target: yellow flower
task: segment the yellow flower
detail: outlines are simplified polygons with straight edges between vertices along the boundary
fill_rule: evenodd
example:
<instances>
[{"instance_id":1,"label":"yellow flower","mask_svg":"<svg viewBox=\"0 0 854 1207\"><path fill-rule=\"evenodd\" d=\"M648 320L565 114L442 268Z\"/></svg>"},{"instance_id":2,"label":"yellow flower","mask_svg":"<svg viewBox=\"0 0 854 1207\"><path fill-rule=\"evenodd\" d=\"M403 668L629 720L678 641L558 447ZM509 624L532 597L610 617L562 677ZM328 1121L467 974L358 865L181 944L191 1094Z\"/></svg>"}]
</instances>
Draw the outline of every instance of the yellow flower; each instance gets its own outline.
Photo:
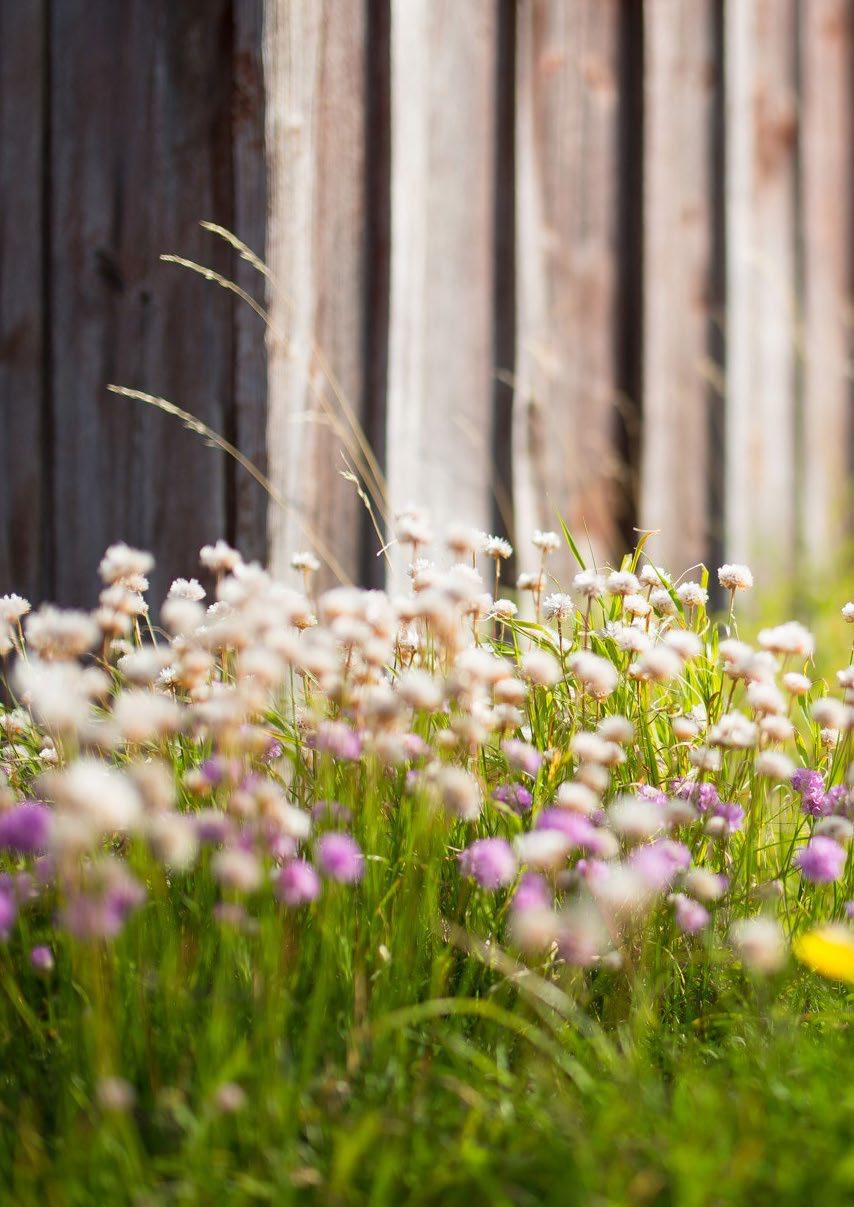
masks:
<instances>
[{"instance_id":1,"label":"yellow flower","mask_svg":"<svg viewBox=\"0 0 854 1207\"><path fill-rule=\"evenodd\" d=\"M846 927L839 925L829 925L803 934L794 942L793 949L797 958L824 977L854 983L854 936Z\"/></svg>"}]
</instances>

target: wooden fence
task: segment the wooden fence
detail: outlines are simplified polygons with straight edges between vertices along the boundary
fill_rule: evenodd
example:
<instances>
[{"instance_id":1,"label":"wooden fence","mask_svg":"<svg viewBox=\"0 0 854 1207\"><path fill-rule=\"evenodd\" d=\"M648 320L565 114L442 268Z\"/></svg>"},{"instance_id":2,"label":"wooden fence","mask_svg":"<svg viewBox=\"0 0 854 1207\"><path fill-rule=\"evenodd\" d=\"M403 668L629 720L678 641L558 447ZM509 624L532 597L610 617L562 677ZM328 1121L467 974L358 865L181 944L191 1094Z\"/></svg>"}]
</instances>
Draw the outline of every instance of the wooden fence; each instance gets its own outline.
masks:
<instances>
[{"instance_id":1,"label":"wooden fence","mask_svg":"<svg viewBox=\"0 0 854 1207\"><path fill-rule=\"evenodd\" d=\"M530 530L555 524L558 510L598 558L617 552L636 525L663 529L653 551L676 568L731 556L778 575L835 556L851 527L852 428L854 0L265 0L0 1L0 502L0 587L85 599L100 549L117 536L156 547L163 567L157 586L188 567L200 542L222 532L283 570L294 547L315 544L342 577L377 582L382 573L375 528L345 469L354 468L379 525L413 499L431 508L437 528L454 519L515 533L524 569ZM270 505L255 482L164 416L105 394L114 380L176 400L234 442L266 472L287 506ZM175 251L235 277L270 309L265 359L261 321L227 292L157 260L160 251ZM233 229L269 262L270 284L193 223L210 217Z\"/></svg>"}]
</instances>

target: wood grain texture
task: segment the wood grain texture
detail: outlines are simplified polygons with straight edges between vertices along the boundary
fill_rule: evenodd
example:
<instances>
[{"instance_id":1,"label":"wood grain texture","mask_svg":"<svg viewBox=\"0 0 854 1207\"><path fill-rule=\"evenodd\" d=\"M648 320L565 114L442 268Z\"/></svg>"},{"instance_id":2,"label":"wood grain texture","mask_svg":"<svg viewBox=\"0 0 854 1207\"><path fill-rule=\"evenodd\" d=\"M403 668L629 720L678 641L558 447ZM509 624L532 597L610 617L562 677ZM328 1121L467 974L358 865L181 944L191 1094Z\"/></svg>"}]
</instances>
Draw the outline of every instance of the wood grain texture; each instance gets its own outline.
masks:
<instances>
[{"instance_id":1,"label":"wood grain texture","mask_svg":"<svg viewBox=\"0 0 854 1207\"><path fill-rule=\"evenodd\" d=\"M554 528L560 511L582 546L591 545L597 560L616 553L615 500L621 469L615 448L618 196L618 80L620 4L613 0L527 0L518 7L517 76L517 344L513 447L513 487L517 534L523 568L532 556L528 539L534 527Z\"/></svg>"},{"instance_id":2,"label":"wood grain texture","mask_svg":"<svg viewBox=\"0 0 854 1207\"><path fill-rule=\"evenodd\" d=\"M266 253L267 185L265 142L265 96L261 50L263 37L264 0L234 0L233 83L231 125L233 142L234 232L263 260ZM247 306L237 302L234 314L234 443L262 472L266 472L267 378L265 327L256 314ZM268 496L248 474L236 472L231 503L233 538L245 557L267 561L267 526ZM232 277L241 287L264 304L267 282L251 264L238 257Z\"/></svg>"},{"instance_id":3,"label":"wood grain texture","mask_svg":"<svg viewBox=\"0 0 854 1207\"><path fill-rule=\"evenodd\" d=\"M273 504L269 517L272 565L281 572L295 550L311 546L327 563L325 581L358 576L360 557L361 505L351 484L342 479L343 455L357 460L363 390L364 188L365 141L364 104L366 17L363 0L270 0L265 15L265 66L267 85L267 147L270 188L268 259L272 274L268 440L270 478L289 504L285 511Z\"/></svg>"},{"instance_id":4,"label":"wood grain texture","mask_svg":"<svg viewBox=\"0 0 854 1207\"><path fill-rule=\"evenodd\" d=\"M43 576L47 551L44 546L45 484L42 453L46 443L43 416L46 382L44 347L44 229L45 211L43 158L45 62L45 5L39 0L24 5L15 0L0 0L0 257L0 595L13 590L36 599L45 587Z\"/></svg>"},{"instance_id":5,"label":"wood grain texture","mask_svg":"<svg viewBox=\"0 0 854 1207\"><path fill-rule=\"evenodd\" d=\"M51 250L53 401L55 456L53 514L56 556L56 592L66 603L92 597L97 563L105 545L117 538L157 547L158 565L151 591L156 601L175 574L188 572L199 545L226 532L226 482L232 466L170 419L105 393L112 380L171 398L220 432L232 427L232 299L189 273L157 262L160 252L175 251L228 272L231 256L197 225L202 217L232 223L233 202L230 118L232 15L228 0L128 2L69 0L52 6L51 123Z\"/></svg>"},{"instance_id":6,"label":"wood grain texture","mask_svg":"<svg viewBox=\"0 0 854 1207\"><path fill-rule=\"evenodd\" d=\"M446 0L391 0L391 260L388 406L389 488L393 512L413 502L429 508L439 536L451 521L489 528L492 520L493 272L493 213L497 12L493 0L470 0L462 5Z\"/></svg>"},{"instance_id":7,"label":"wood grain texture","mask_svg":"<svg viewBox=\"0 0 854 1207\"><path fill-rule=\"evenodd\" d=\"M854 470L854 441L852 375L854 340L854 308L851 301L854 278L854 204L851 156L854 133L854 7L849 0L812 0L801 7L800 45L801 65L801 174L803 277L803 384L801 457L800 538L806 562L822 567L841 555L843 539L852 535L851 475Z\"/></svg>"},{"instance_id":8,"label":"wood grain texture","mask_svg":"<svg viewBox=\"0 0 854 1207\"><path fill-rule=\"evenodd\" d=\"M724 404L711 390L709 358L712 293L713 216L713 147L716 75L713 0L700 0L687 6L681 0L646 0L644 128L645 132L644 367L640 526L661 531L649 546L651 555L677 573L708 557L710 544L709 475L711 471L709 406Z\"/></svg>"},{"instance_id":9,"label":"wood grain texture","mask_svg":"<svg viewBox=\"0 0 854 1207\"><path fill-rule=\"evenodd\" d=\"M727 343L728 375L726 425L726 552L729 559L749 561L760 574L773 577L791 567L795 551L795 443L797 352L796 194L797 100L795 88L796 8L794 0L742 0L726 6L727 174Z\"/></svg>"}]
</instances>

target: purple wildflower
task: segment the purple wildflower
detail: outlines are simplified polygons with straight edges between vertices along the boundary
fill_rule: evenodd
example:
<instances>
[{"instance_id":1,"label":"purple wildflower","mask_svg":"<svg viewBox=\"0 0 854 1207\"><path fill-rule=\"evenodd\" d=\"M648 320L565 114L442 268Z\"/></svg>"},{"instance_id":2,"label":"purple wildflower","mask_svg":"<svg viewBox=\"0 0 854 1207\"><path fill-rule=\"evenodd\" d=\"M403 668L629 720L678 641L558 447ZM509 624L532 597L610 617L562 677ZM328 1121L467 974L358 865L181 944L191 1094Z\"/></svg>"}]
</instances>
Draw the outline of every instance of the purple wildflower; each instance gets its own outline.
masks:
<instances>
[{"instance_id":1,"label":"purple wildflower","mask_svg":"<svg viewBox=\"0 0 854 1207\"><path fill-rule=\"evenodd\" d=\"M269 764L274 762L281 758L283 753L283 747L281 743L275 739L271 739L267 746L263 757L265 762Z\"/></svg>"},{"instance_id":2,"label":"purple wildflower","mask_svg":"<svg viewBox=\"0 0 854 1207\"><path fill-rule=\"evenodd\" d=\"M824 800L825 796L825 788L823 776L818 771L807 768L799 768L792 774L791 781L793 788L802 796L801 807L805 814L813 816L825 816Z\"/></svg>"},{"instance_id":3,"label":"purple wildflower","mask_svg":"<svg viewBox=\"0 0 854 1207\"><path fill-rule=\"evenodd\" d=\"M639 784L635 790L635 795L643 799L645 799L664 806L667 802L667 796L663 791L648 784Z\"/></svg>"},{"instance_id":4,"label":"purple wildflower","mask_svg":"<svg viewBox=\"0 0 854 1207\"><path fill-rule=\"evenodd\" d=\"M691 861L690 851L684 844L670 839L661 839L646 845L636 848L632 853L629 860L630 865L653 890L662 891L669 888L678 873L688 868Z\"/></svg>"},{"instance_id":5,"label":"purple wildflower","mask_svg":"<svg viewBox=\"0 0 854 1207\"><path fill-rule=\"evenodd\" d=\"M843 871L846 859L846 852L837 842L823 835L815 835L795 856L794 862L805 879L818 883L829 883L838 879Z\"/></svg>"},{"instance_id":6,"label":"purple wildflower","mask_svg":"<svg viewBox=\"0 0 854 1207\"><path fill-rule=\"evenodd\" d=\"M531 776L536 776L543 760L543 754L530 744L518 739L507 739L502 744L502 749L509 764Z\"/></svg>"},{"instance_id":7,"label":"purple wildflower","mask_svg":"<svg viewBox=\"0 0 854 1207\"><path fill-rule=\"evenodd\" d=\"M460 867L464 874L475 879L481 887L492 890L505 886L512 881L516 873L517 861L512 849L507 841L500 838L484 838L476 841L459 855Z\"/></svg>"},{"instance_id":8,"label":"purple wildflower","mask_svg":"<svg viewBox=\"0 0 854 1207\"><path fill-rule=\"evenodd\" d=\"M308 744L314 746L318 751L331 754L335 759L353 761L358 759L361 753L362 743L359 735L343 722L327 721L320 724L315 734Z\"/></svg>"},{"instance_id":9,"label":"purple wildflower","mask_svg":"<svg viewBox=\"0 0 854 1207\"><path fill-rule=\"evenodd\" d=\"M199 772L202 779L207 787L213 788L219 785L222 781L225 775L226 768L223 759L219 756L212 756L201 763L199 767Z\"/></svg>"},{"instance_id":10,"label":"purple wildflower","mask_svg":"<svg viewBox=\"0 0 854 1207\"><path fill-rule=\"evenodd\" d=\"M17 913L17 904L11 887L0 883L0 939L6 940L14 923Z\"/></svg>"},{"instance_id":11,"label":"purple wildflower","mask_svg":"<svg viewBox=\"0 0 854 1207\"><path fill-rule=\"evenodd\" d=\"M846 901L844 909L847 918L854 919L854 899Z\"/></svg>"},{"instance_id":12,"label":"purple wildflower","mask_svg":"<svg viewBox=\"0 0 854 1207\"><path fill-rule=\"evenodd\" d=\"M324 875L341 883L352 883L360 880L364 872L364 857L358 844L348 835L340 832L332 831L321 836L317 844L317 856L320 867Z\"/></svg>"},{"instance_id":13,"label":"purple wildflower","mask_svg":"<svg viewBox=\"0 0 854 1207\"><path fill-rule=\"evenodd\" d=\"M551 891L545 878L535 872L526 872L522 877L518 887L511 901L511 905L514 910L521 911L533 908L548 908L551 904Z\"/></svg>"},{"instance_id":14,"label":"purple wildflower","mask_svg":"<svg viewBox=\"0 0 854 1207\"><path fill-rule=\"evenodd\" d=\"M704 813L715 808L721 802L716 787L712 783L694 781L687 778L674 780L671 786L674 795L693 803L700 812Z\"/></svg>"},{"instance_id":15,"label":"purple wildflower","mask_svg":"<svg viewBox=\"0 0 854 1207\"><path fill-rule=\"evenodd\" d=\"M551 807L543 810L536 819L535 829L545 829L556 830L566 835L571 841L573 845L588 848L595 844L596 834L596 828L589 819L583 815L558 807Z\"/></svg>"},{"instance_id":16,"label":"purple wildflower","mask_svg":"<svg viewBox=\"0 0 854 1207\"><path fill-rule=\"evenodd\" d=\"M718 801L713 810L713 816L722 819L725 824L725 833L732 833L741 829L745 814L744 809L736 803Z\"/></svg>"},{"instance_id":17,"label":"purple wildflower","mask_svg":"<svg viewBox=\"0 0 854 1207\"><path fill-rule=\"evenodd\" d=\"M530 790L520 783L506 783L497 786L492 793L493 799L506 804L518 814L524 814L530 810L533 798Z\"/></svg>"},{"instance_id":18,"label":"purple wildflower","mask_svg":"<svg viewBox=\"0 0 854 1207\"><path fill-rule=\"evenodd\" d=\"M843 811L841 807L845 804L847 797L847 788L843 785L836 785L828 790L824 796L822 802L822 816L829 816Z\"/></svg>"},{"instance_id":19,"label":"purple wildflower","mask_svg":"<svg viewBox=\"0 0 854 1207\"><path fill-rule=\"evenodd\" d=\"M703 905L682 893L675 893L670 899L673 906L677 925L684 933L693 934L701 930L708 924L710 917L708 912Z\"/></svg>"},{"instance_id":20,"label":"purple wildflower","mask_svg":"<svg viewBox=\"0 0 854 1207\"><path fill-rule=\"evenodd\" d=\"M408 733L403 736L402 741L405 752L408 758L414 761L422 758L426 758L431 752L430 746L417 734L413 733Z\"/></svg>"},{"instance_id":21,"label":"purple wildflower","mask_svg":"<svg viewBox=\"0 0 854 1207\"><path fill-rule=\"evenodd\" d=\"M54 960L50 948L45 945L38 945L33 947L30 953L30 962L32 967L37 973L46 974L50 972L54 966Z\"/></svg>"},{"instance_id":22,"label":"purple wildflower","mask_svg":"<svg viewBox=\"0 0 854 1207\"><path fill-rule=\"evenodd\" d=\"M311 808L311 818L316 822L333 821L343 825L349 825L352 819L352 812L350 808L338 802L331 800L322 800L316 802Z\"/></svg>"},{"instance_id":23,"label":"purple wildflower","mask_svg":"<svg viewBox=\"0 0 854 1207\"><path fill-rule=\"evenodd\" d=\"M0 848L27 854L34 854L44 850L48 842L52 819L52 811L44 804L34 801L24 801L0 814Z\"/></svg>"},{"instance_id":24,"label":"purple wildflower","mask_svg":"<svg viewBox=\"0 0 854 1207\"><path fill-rule=\"evenodd\" d=\"M283 866L279 874L277 885L277 896L288 906L298 906L315 900L320 892L320 882L316 872L310 863L301 859L295 859Z\"/></svg>"}]
</instances>

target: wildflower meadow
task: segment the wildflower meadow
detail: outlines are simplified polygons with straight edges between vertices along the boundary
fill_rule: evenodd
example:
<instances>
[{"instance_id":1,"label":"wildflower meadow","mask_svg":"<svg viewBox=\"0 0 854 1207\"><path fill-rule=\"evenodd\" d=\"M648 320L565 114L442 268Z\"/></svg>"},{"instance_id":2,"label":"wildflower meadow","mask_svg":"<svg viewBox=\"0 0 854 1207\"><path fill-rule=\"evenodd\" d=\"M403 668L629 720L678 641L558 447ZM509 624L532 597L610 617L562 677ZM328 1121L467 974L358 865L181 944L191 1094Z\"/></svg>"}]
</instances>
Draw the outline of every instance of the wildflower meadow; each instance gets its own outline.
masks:
<instances>
[{"instance_id":1,"label":"wildflower meadow","mask_svg":"<svg viewBox=\"0 0 854 1207\"><path fill-rule=\"evenodd\" d=\"M160 601L147 598L153 555L118 543L102 558L100 603L92 613L0 598L0 642L6 686L0 728L0 1199L10 1203L786 1203L843 1204L854 1197L854 1053L850 1033L854 956L854 603L826 599L827 652L798 620L751 621L752 571L741 564L679 575L647 558L645 538L612 569L588 564L568 530L532 534L540 570L515 578L508 541L459 526L439 534L414 506L396 517L397 584L387 592L340 586L320 592L315 555L295 552L287 583L219 540ZM578 572L560 583L550 567L569 547Z\"/></svg>"}]
</instances>

